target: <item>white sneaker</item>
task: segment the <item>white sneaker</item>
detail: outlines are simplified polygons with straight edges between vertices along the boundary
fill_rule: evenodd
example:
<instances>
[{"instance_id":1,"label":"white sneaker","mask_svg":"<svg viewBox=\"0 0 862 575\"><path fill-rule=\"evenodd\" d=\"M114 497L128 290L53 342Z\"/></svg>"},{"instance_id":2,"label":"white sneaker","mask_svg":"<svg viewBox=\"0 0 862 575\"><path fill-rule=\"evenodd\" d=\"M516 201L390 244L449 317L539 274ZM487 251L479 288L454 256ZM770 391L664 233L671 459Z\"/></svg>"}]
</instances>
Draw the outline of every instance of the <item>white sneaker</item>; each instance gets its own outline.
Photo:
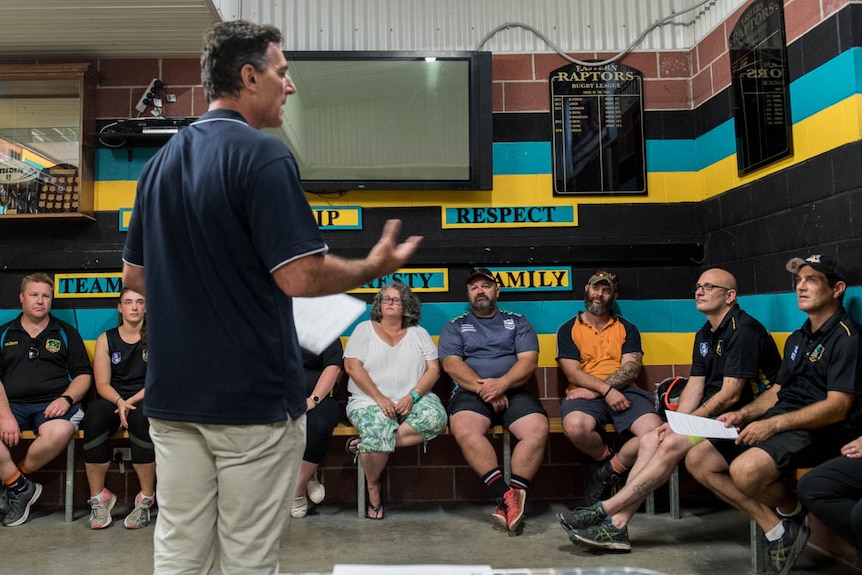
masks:
<instances>
[{"instance_id":1,"label":"white sneaker","mask_svg":"<svg viewBox=\"0 0 862 575\"><path fill-rule=\"evenodd\" d=\"M325 488L323 484L318 481L316 475L311 477L307 484L307 489L308 499L312 501L315 504L319 504L325 499Z\"/></svg>"},{"instance_id":2,"label":"white sneaker","mask_svg":"<svg viewBox=\"0 0 862 575\"><path fill-rule=\"evenodd\" d=\"M150 524L151 514L151 509L155 502L155 495L147 497L143 496L142 492L139 492L135 499L135 505L132 511L124 518L124 527L128 529L137 529L145 527Z\"/></svg>"},{"instance_id":3,"label":"white sneaker","mask_svg":"<svg viewBox=\"0 0 862 575\"><path fill-rule=\"evenodd\" d=\"M301 518L307 516L308 501L304 495L300 497L295 497L294 499L292 508L290 513L291 517L296 518Z\"/></svg>"},{"instance_id":4,"label":"white sneaker","mask_svg":"<svg viewBox=\"0 0 862 575\"><path fill-rule=\"evenodd\" d=\"M102 493L87 500L91 508L91 513L88 522L90 528L96 530L106 528L110 526L112 522L111 512L115 505L117 500L117 496L105 488Z\"/></svg>"}]
</instances>

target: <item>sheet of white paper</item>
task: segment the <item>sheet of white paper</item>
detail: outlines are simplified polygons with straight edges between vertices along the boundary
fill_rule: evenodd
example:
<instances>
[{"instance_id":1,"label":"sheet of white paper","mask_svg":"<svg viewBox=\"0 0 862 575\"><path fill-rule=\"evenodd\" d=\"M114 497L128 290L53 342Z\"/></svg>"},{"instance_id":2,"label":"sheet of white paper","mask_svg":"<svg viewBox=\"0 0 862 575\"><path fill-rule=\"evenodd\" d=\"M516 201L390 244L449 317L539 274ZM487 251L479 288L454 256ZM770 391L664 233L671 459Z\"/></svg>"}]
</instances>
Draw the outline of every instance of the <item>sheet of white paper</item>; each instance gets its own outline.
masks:
<instances>
[{"instance_id":1,"label":"sheet of white paper","mask_svg":"<svg viewBox=\"0 0 862 575\"><path fill-rule=\"evenodd\" d=\"M738 437L738 431L733 427L728 428L724 427L724 423L713 419L695 416L679 413L672 411L666 411L668 422L672 430L676 433L684 435L700 437L734 439Z\"/></svg>"},{"instance_id":2,"label":"sheet of white paper","mask_svg":"<svg viewBox=\"0 0 862 575\"><path fill-rule=\"evenodd\" d=\"M487 565L392 565L388 566L380 565L336 564L331 575L494 575L491 567Z\"/></svg>"},{"instance_id":3,"label":"sheet of white paper","mask_svg":"<svg viewBox=\"0 0 862 575\"><path fill-rule=\"evenodd\" d=\"M311 298L293 297L293 308L295 325L300 345L304 348L316 354L321 353L353 323L366 310L366 304L361 300L345 294L334 295Z\"/></svg>"}]
</instances>

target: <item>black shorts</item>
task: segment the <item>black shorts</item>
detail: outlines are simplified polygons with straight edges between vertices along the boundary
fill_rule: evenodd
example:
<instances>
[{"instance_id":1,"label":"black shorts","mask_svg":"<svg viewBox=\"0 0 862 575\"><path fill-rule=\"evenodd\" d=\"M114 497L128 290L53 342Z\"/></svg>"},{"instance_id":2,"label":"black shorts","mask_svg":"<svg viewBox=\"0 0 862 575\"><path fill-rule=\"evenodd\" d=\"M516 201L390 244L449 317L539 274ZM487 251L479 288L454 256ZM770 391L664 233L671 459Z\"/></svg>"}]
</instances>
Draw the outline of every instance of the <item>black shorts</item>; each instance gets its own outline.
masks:
<instances>
[{"instance_id":1,"label":"black shorts","mask_svg":"<svg viewBox=\"0 0 862 575\"><path fill-rule=\"evenodd\" d=\"M617 431L621 433L627 431L636 420L642 416L649 413L655 414L655 406L652 398L646 391L636 386L632 385L620 390L630 403L629 408L621 412L613 411L608 405L604 398L590 399L568 399L563 401L561 408L561 417L564 421L566 416L573 412L583 412L593 417L597 421L597 426L602 427L612 423Z\"/></svg>"},{"instance_id":2,"label":"black shorts","mask_svg":"<svg viewBox=\"0 0 862 575\"><path fill-rule=\"evenodd\" d=\"M450 417L460 411L471 411L485 416L491 421L491 425L502 425L507 427L522 417L535 413L539 413L547 417L547 413L540 402L526 389L519 387L505 392L509 402L509 406L501 412L495 412L492 406L488 403L484 402L478 394L462 389L455 390L450 398L447 408Z\"/></svg>"},{"instance_id":3,"label":"black shorts","mask_svg":"<svg viewBox=\"0 0 862 575\"><path fill-rule=\"evenodd\" d=\"M832 427L818 430L792 430L779 433L754 446L737 445L733 440L723 439L714 439L709 440L729 464L749 447L757 447L766 452L775 462L776 466L782 475L786 474L796 469L814 467L840 454L840 448L856 436L848 438L847 434Z\"/></svg>"}]
</instances>

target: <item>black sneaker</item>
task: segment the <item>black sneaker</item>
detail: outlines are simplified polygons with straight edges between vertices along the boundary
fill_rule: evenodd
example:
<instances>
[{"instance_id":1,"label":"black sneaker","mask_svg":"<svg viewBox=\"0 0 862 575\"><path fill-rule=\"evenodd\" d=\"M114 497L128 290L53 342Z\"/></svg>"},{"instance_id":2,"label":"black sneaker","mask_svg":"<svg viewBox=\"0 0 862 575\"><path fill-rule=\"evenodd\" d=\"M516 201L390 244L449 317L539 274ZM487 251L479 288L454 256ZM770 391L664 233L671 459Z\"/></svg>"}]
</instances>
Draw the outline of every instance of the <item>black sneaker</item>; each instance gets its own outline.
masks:
<instances>
[{"instance_id":1,"label":"black sneaker","mask_svg":"<svg viewBox=\"0 0 862 575\"><path fill-rule=\"evenodd\" d=\"M557 518L563 528L568 531L574 529L583 529L598 524L607 518L607 514L602 506L601 501L589 507L580 507L563 513L557 514Z\"/></svg>"},{"instance_id":2,"label":"black sneaker","mask_svg":"<svg viewBox=\"0 0 862 575\"><path fill-rule=\"evenodd\" d=\"M608 519L598 524L582 529L573 529L569 531L569 536L571 541L592 550L605 550L631 552L631 546L627 531L627 527L618 528L613 525Z\"/></svg>"},{"instance_id":3,"label":"black sneaker","mask_svg":"<svg viewBox=\"0 0 862 575\"><path fill-rule=\"evenodd\" d=\"M26 489L21 493L17 494L11 491L8 492L9 505L9 509L2 521L3 525L9 527L21 525L28 519L30 508L39 498L42 492L42 488L41 484L28 480Z\"/></svg>"},{"instance_id":4,"label":"black sneaker","mask_svg":"<svg viewBox=\"0 0 862 575\"><path fill-rule=\"evenodd\" d=\"M614 471L609 458L600 464L592 466L593 469L589 472L590 477L586 478L586 489L585 493L588 504L591 505L608 499L618 492L624 483L624 476Z\"/></svg>"},{"instance_id":5,"label":"black sneaker","mask_svg":"<svg viewBox=\"0 0 862 575\"><path fill-rule=\"evenodd\" d=\"M773 541L767 541L767 548L768 556L766 570L766 575L787 575L792 569L799 555L805 547L811 531L807 526L788 520L782 520L785 532L779 540Z\"/></svg>"}]
</instances>

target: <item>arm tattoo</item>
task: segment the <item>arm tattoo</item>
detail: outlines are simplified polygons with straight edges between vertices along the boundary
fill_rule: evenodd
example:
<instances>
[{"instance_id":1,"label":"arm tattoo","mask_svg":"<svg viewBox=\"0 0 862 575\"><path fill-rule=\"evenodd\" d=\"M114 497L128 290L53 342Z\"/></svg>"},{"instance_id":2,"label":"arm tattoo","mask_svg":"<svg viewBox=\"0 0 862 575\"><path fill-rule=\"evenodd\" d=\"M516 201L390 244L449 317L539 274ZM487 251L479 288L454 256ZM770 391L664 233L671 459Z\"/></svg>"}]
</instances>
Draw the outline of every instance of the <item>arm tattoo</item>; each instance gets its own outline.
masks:
<instances>
[{"instance_id":1,"label":"arm tattoo","mask_svg":"<svg viewBox=\"0 0 862 575\"><path fill-rule=\"evenodd\" d=\"M721 414L725 412L725 406L724 402L719 400L713 407L707 409L708 417L714 418ZM704 407L706 407L706 403L704 403Z\"/></svg>"},{"instance_id":2,"label":"arm tattoo","mask_svg":"<svg viewBox=\"0 0 862 575\"><path fill-rule=\"evenodd\" d=\"M618 370L609 376L606 380L607 384L617 389L623 388L634 382L637 378L641 366L639 361L632 361L622 365Z\"/></svg>"}]
</instances>

